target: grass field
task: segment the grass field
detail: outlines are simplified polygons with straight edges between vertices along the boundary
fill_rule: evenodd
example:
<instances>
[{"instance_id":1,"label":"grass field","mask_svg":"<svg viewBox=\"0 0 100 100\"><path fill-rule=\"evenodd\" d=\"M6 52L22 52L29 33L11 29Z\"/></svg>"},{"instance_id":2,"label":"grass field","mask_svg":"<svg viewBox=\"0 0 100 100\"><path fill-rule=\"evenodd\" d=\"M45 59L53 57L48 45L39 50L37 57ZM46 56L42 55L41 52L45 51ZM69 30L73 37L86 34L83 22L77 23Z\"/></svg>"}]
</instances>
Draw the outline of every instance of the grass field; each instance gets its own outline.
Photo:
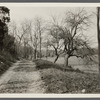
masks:
<instances>
[{"instance_id":1,"label":"grass field","mask_svg":"<svg viewBox=\"0 0 100 100\"><path fill-rule=\"evenodd\" d=\"M47 93L100 93L100 88L99 90L98 85L99 87L98 82L99 84L98 79L98 63L90 64L84 64L83 59L80 58L78 59L75 57L70 58L69 61L69 65L71 65L72 69L75 69L73 70L61 70L66 67L63 66L64 62L64 58L62 57L60 57L56 63L56 64L53 63L55 58L53 57L49 57L48 59L44 58L43 58L39 60L39 58L36 62L36 65L38 69L39 69L41 74L41 78L44 82L47 87L46 92ZM95 61L97 62L97 57L96 55ZM80 71L75 70L78 68Z\"/></svg>"},{"instance_id":2,"label":"grass field","mask_svg":"<svg viewBox=\"0 0 100 100\"><path fill-rule=\"evenodd\" d=\"M55 64L49 61L43 60L37 60L35 61L37 69L39 70L41 74L41 79L44 81L45 85L46 87L47 85L46 93L100 93L100 90L98 90L98 74L96 73L85 73L74 71L64 71L60 68L63 67L58 64Z\"/></svg>"},{"instance_id":3,"label":"grass field","mask_svg":"<svg viewBox=\"0 0 100 100\"><path fill-rule=\"evenodd\" d=\"M71 57L69 60L69 66L70 64L73 68L77 69L77 68L83 71L91 73L98 73L98 64L87 64L89 65L85 64L84 64L83 60L81 58ZM59 57L59 58L56 63L59 64L64 64L64 57ZM55 57L49 57L46 59L47 58L43 58L41 59L45 60L49 61L54 62ZM97 62L97 58L96 56L96 60Z\"/></svg>"}]
</instances>

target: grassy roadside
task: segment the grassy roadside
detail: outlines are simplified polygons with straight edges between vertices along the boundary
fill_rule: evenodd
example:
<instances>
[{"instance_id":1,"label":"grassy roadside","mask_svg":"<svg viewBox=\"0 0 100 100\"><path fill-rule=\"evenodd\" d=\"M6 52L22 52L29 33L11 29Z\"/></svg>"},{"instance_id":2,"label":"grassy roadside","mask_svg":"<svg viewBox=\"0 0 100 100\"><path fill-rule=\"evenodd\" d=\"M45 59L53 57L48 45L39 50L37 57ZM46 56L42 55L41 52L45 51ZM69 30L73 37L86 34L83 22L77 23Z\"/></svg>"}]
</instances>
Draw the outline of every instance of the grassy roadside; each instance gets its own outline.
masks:
<instances>
[{"instance_id":1,"label":"grassy roadside","mask_svg":"<svg viewBox=\"0 0 100 100\"><path fill-rule=\"evenodd\" d=\"M4 53L0 53L0 76L9 69L9 68L12 64L13 63L16 61L14 57L10 56L12 55L7 52L2 52Z\"/></svg>"},{"instance_id":2,"label":"grassy roadside","mask_svg":"<svg viewBox=\"0 0 100 100\"><path fill-rule=\"evenodd\" d=\"M84 73L80 73L75 71L64 71L62 70L60 65L57 65L52 63L45 60L36 60L35 63L36 61L37 70L38 68L41 74L41 79L45 82L45 86L47 86L46 94L47 93L92 93L96 92L95 93L99 92L100 94L100 91L95 90L98 88L97 74Z\"/></svg>"}]
</instances>

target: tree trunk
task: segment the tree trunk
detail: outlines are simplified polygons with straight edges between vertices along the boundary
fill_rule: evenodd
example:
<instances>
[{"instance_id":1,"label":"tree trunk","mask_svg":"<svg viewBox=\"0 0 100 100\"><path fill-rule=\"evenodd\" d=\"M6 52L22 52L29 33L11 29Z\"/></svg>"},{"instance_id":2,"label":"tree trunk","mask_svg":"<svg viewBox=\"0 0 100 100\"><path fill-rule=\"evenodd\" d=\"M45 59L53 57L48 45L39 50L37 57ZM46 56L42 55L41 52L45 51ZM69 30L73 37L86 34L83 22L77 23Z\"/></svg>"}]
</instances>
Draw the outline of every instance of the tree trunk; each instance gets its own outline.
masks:
<instances>
[{"instance_id":1,"label":"tree trunk","mask_svg":"<svg viewBox=\"0 0 100 100\"><path fill-rule=\"evenodd\" d=\"M65 61L64 62L64 66L68 68L68 61L69 57L68 54L66 54L64 59Z\"/></svg>"},{"instance_id":2,"label":"tree trunk","mask_svg":"<svg viewBox=\"0 0 100 100\"><path fill-rule=\"evenodd\" d=\"M3 42L0 42L0 51L2 51L3 47Z\"/></svg>"},{"instance_id":3,"label":"tree trunk","mask_svg":"<svg viewBox=\"0 0 100 100\"><path fill-rule=\"evenodd\" d=\"M41 58L41 42L40 44L40 60Z\"/></svg>"},{"instance_id":4,"label":"tree trunk","mask_svg":"<svg viewBox=\"0 0 100 100\"><path fill-rule=\"evenodd\" d=\"M47 44L46 51L46 61L48 57L48 46Z\"/></svg>"},{"instance_id":5,"label":"tree trunk","mask_svg":"<svg viewBox=\"0 0 100 100\"><path fill-rule=\"evenodd\" d=\"M57 60L58 60L59 56L60 55L57 55L54 61L55 64Z\"/></svg>"},{"instance_id":6,"label":"tree trunk","mask_svg":"<svg viewBox=\"0 0 100 100\"><path fill-rule=\"evenodd\" d=\"M34 59L36 59L37 51L35 48L34 53Z\"/></svg>"},{"instance_id":7,"label":"tree trunk","mask_svg":"<svg viewBox=\"0 0 100 100\"><path fill-rule=\"evenodd\" d=\"M98 7L97 10L97 30L98 38L97 36L98 40L98 55L99 67L99 73L98 77L99 83L98 84L99 86L97 92L99 90L100 92L100 7Z\"/></svg>"},{"instance_id":8,"label":"tree trunk","mask_svg":"<svg viewBox=\"0 0 100 100\"><path fill-rule=\"evenodd\" d=\"M98 6L97 11L97 26L98 38L98 52L99 64L99 74L100 72L100 31L99 22L100 18L99 20L100 16L99 14L100 14L99 12L100 8Z\"/></svg>"},{"instance_id":9,"label":"tree trunk","mask_svg":"<svg viewBox=\"0 0 100 100\"><path fill-rule=\"evenodd\" d=\"M40 54L39 55L41 60L41 54L42 56L41 51L41 44L42 40L41 35L41 31L40 34Z\"/></svg>"}]
</instances>

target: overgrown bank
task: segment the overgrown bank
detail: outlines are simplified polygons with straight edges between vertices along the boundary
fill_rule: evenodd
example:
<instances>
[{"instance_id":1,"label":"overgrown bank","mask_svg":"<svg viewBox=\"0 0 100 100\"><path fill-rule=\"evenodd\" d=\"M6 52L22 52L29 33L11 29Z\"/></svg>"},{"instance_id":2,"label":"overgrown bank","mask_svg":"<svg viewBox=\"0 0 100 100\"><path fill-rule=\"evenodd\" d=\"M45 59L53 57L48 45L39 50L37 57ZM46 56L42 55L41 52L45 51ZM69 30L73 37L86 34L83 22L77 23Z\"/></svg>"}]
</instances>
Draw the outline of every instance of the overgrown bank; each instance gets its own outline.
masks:
<instances>
[{"instance_id":1,"label":"overgrown bank","mask_svg":"<svg viewBox=\"0 0 100 100\"><path fill-rule=\"evenodd\" d=\"M2 17L0 17L0 75L4 73L11 65L14 61L15 63L15 59L17 58L17 53L16 46L17 48L15 41L15 37L13 35L9 35L11 34L11 31L10 31L8 23L10 22L10 9L4 6L1 6L0 9L0 13L1 11L0 15L2 15Z\"/></svg>"},{"instance_id":2,"label":"overgrown bank","mask_svg":"<svg viewBox=\"0 0 100 100\"><path fill-rule=\"evenodd\" d=\"M56 64L56 69L53 63L49 62L49 64L46 63L46 61L37 60L36 62L35 60L38 69L40 70L42 80L46 83L45 84L47 87L46 93L100 93L100 90L98 90L98 78L97 80L98 76L97 78L98 75L96 74L90 73L92 74L88 73L83 73L72 71L64 71L59 68L58 69Z\"/></svg>"},{"instance_id":3,"label":"overgrown bank","mask_svg":"<svg viewBox=\"0 0 100 100\"><path fill-rule=\"evenodd\" d=\"M13 63L16 61L16 58L13 56L7 51L4 51L0 52L0 77L7 69L8 71L8 69L12 64Z\"/></svg>"}]
</instances>

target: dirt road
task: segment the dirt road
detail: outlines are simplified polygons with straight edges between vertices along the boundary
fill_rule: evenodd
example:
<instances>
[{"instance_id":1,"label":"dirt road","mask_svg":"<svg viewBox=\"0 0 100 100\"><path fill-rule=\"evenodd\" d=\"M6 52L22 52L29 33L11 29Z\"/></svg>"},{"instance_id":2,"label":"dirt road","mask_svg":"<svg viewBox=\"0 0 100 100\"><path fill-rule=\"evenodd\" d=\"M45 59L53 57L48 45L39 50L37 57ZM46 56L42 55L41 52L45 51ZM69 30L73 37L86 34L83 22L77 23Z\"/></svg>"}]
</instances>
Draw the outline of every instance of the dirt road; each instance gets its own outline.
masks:
<instances>
[{"instance_id":1,"label":"dirt road","mask_svg":"<svg viewBox=\"0 0 100 100\"><path fill-rule=\"evenodd\" d=\"M36 71L35 64L35 63L31 61L25 60L21 60L23 61L19 61L16 63L6 72L0 77L0 93L45 93L45 89L46 87L44 86L44 82L41 80L40 73L37 69Z\"/></svg>"}]
</instances>

